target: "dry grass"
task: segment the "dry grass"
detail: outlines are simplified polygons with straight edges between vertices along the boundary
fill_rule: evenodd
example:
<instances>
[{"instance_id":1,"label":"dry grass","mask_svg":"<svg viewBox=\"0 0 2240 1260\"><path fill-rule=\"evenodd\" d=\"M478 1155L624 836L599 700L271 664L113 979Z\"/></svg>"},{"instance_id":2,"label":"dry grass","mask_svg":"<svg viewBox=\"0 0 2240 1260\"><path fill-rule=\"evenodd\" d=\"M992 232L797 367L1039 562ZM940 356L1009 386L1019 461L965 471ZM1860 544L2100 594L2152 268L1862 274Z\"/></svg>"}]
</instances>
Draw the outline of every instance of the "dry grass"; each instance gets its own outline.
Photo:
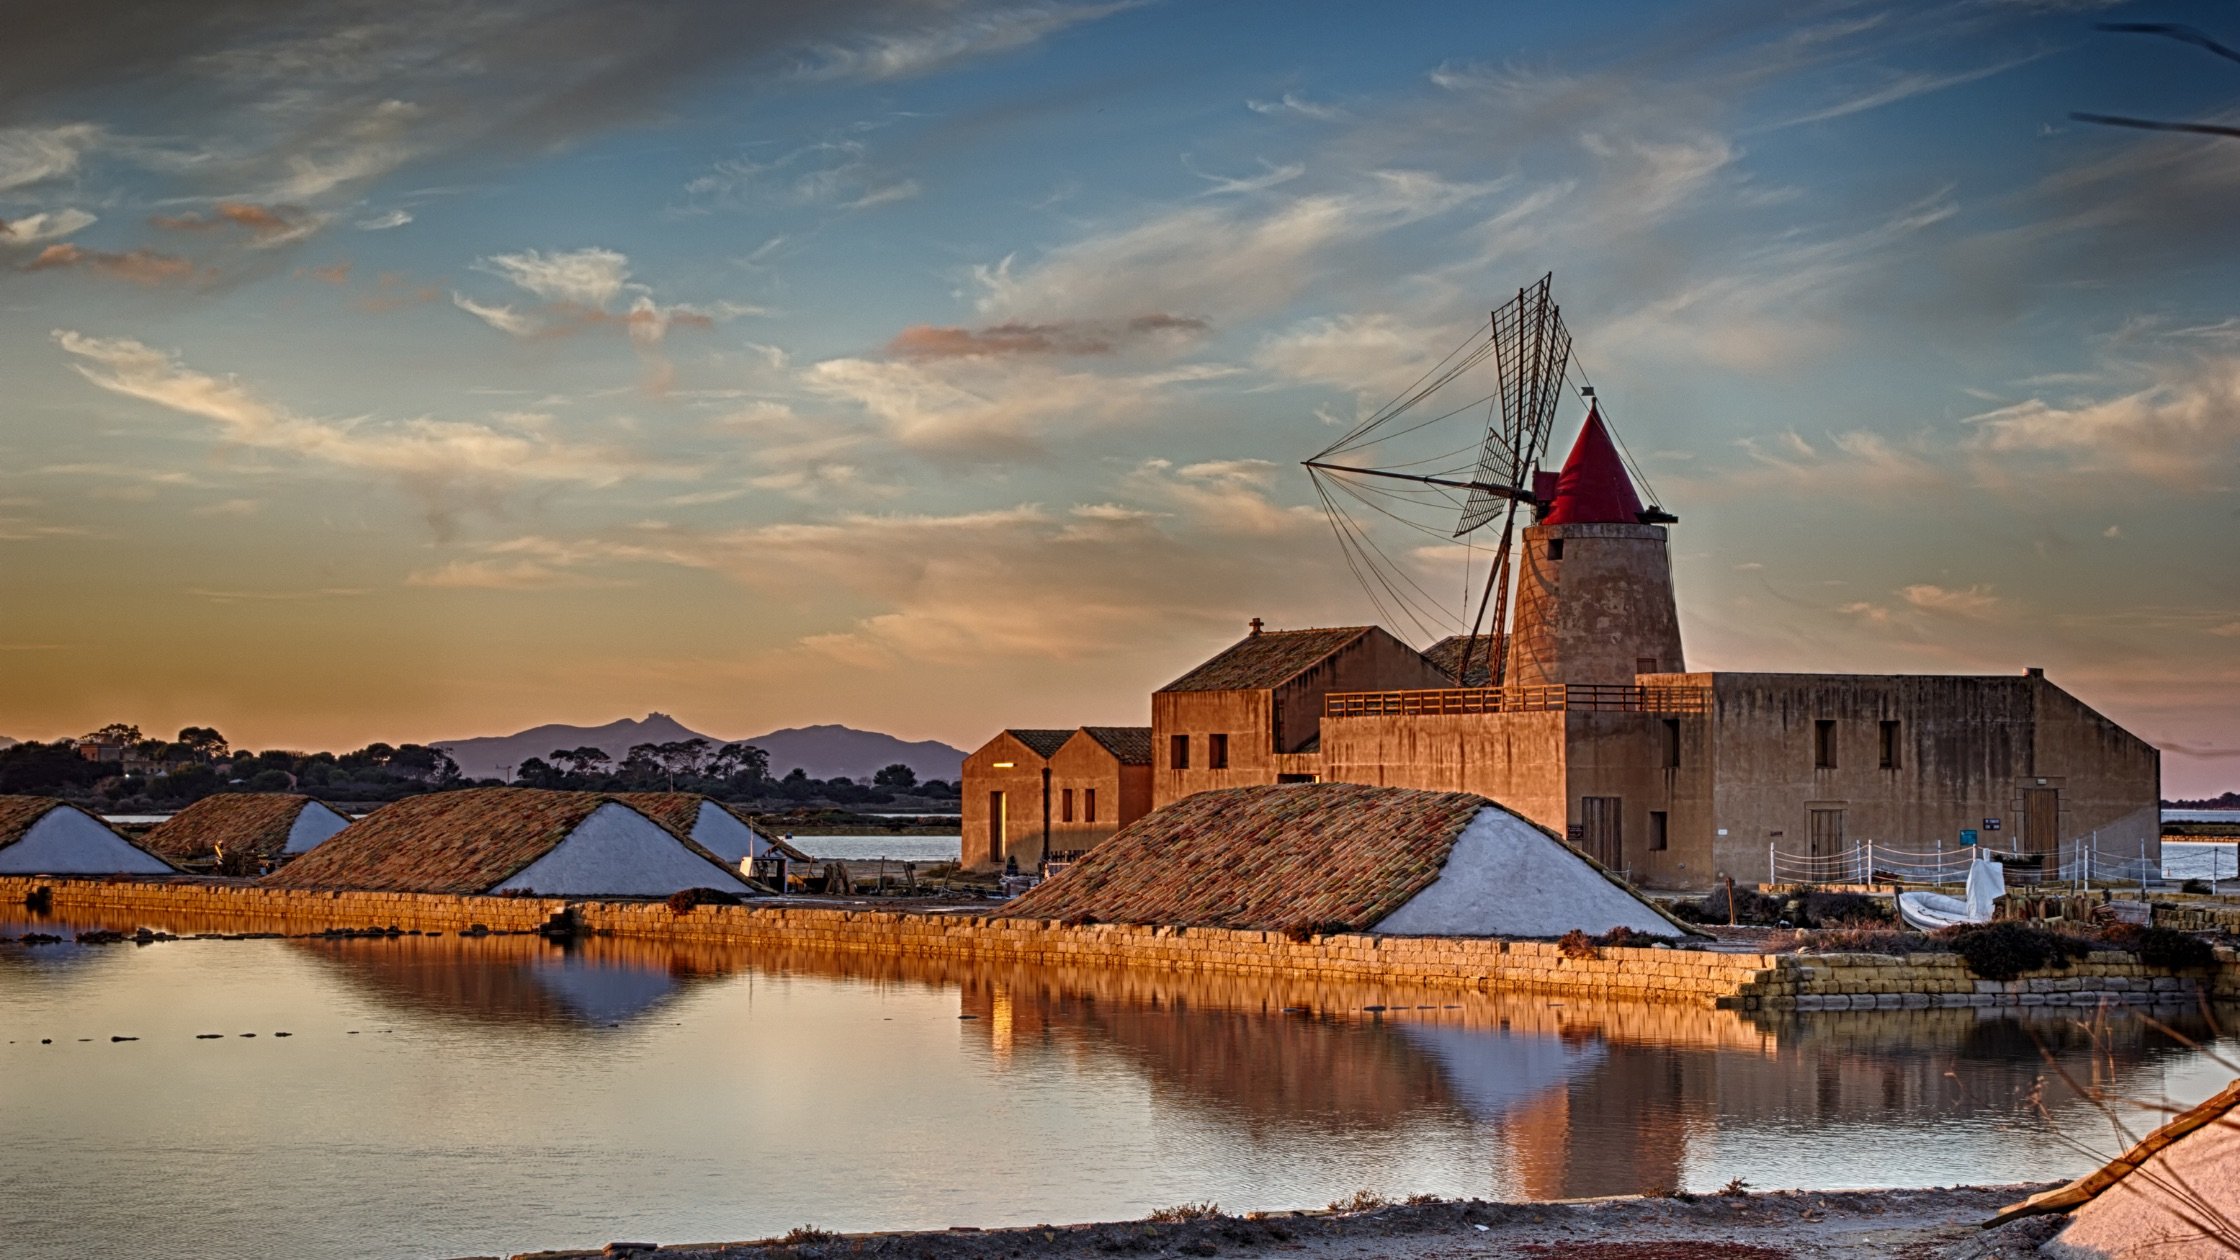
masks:
<instances>
[{"instance_id":1,"label":"dry grass","mask_svg":"<svg viewBox=\"0 0 2240 1260\"><path fill-rule=\"evenodd\" d=\"M1218 1218L1222 1215L1220 1205L1212 1201L1188 1202L1153 1210L1145 1219L1155 1223L1181 1223Z\"/></svg>"},{"instance_id":2,"label":"dry grass","mask_svg":"<svg viewBox=\"0 0 2240 1260\"><path fill-rule=\"evenodd\" d=\"M1392 1206L1392 1201L1378 1192L1366 1188L1357 1190L1350 1195L1331 1202L1326 1209L1334 1213L1351 1214L1373 1211Z\"/></svg>"},{"instance_id":3,"label":"dry grass","mask_svg":"<svg viewBox=\"0 0 2240 1260\"><path fill-rule=\"evenodd\" d=\"M1303 923L1318 931L1361 931L1383 919L1435 881L1462 827L1492 803L1473 795L1336 784L1228 789L1197 794L1147 815L1096 847L1068 870L1021 896L1002 911L1010 917L1282 931Z\"/></svg>"}]
</instances>

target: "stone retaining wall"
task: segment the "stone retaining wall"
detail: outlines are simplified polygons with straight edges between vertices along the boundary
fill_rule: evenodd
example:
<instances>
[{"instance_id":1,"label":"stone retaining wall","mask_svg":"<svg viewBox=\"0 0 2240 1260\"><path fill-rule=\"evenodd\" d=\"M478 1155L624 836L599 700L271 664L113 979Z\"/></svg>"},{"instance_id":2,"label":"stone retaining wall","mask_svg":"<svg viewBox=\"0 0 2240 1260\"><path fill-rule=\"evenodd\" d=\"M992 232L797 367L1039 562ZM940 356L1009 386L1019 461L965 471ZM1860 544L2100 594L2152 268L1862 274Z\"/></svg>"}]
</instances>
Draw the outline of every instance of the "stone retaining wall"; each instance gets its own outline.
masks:
<instances>
[{"instance_id":1,"label":"stone retaining wall","mask_svg":"<svg viewBox=\"0 0 2240 1260\"><path fill-rule=\"evenodd\" d=\"M169 931L255 931L306 934L332 929L397 929L423 933L531 932L571 908L584 928L618 937L902 957L957 957L1042 966L1149 967L1201 973L1577 994L1770 1011L1954 1006L2095 1005L2101 1002L2194 1001L2204 986L2200 977L2154 974L2128 955L2099 953L2060 972L2044 972L2006 983L1975 980L1955 955L1777 955L1669 948L1601 948L1591 956L1571 957L1552 942L1343 934L1294 941L1282 933L1101 924L1075 925L970 915L789 905L699 906L680 916L660 902L294 890L189 882L0 877L0 900L15 905L36 888L51 888L53 914L124 915ZM2240 961L2221 949L2222 966L2208 984L2217 997L2240 1000Z\"/></svg>"}]
</instances>

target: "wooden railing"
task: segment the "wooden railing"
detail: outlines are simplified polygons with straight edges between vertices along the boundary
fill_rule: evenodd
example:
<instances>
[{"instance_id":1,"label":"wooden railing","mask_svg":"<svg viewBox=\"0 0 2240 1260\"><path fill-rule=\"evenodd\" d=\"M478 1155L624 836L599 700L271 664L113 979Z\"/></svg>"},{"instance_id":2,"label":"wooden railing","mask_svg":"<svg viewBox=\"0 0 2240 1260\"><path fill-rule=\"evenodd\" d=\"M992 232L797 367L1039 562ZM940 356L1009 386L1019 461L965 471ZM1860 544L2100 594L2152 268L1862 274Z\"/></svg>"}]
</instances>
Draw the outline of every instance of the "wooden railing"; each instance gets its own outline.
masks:
<instances>
[{"instance_id":1,"label":"wooden railing","mask_svg":"<svg viewBox=\"0 0 2240 1260\"><path fill-rule=\"evenodd\" d=\"M1556 711L1599 711L1689 714L1709 711L1710 688L1700 686L1599 684L1486 687L1327 694L1324 717L1383 716L1434 716Z\"/></svg>"}]
</instances>

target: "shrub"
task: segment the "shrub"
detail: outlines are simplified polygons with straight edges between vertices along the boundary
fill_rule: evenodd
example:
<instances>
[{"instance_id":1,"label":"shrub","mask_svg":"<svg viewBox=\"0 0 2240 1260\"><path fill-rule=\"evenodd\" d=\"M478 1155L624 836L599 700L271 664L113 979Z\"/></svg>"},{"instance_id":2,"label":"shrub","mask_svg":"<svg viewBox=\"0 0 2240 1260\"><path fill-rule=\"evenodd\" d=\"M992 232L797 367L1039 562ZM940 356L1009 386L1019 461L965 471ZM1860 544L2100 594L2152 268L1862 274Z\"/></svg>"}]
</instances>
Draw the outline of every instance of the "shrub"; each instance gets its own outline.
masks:
<instances>
[{"instance_id":1,"label":"shrub","mask_svg":"<svg viewBox=\"0 0 2240 1260\"><path fill-rule=\"evenodd\" d=\"M1931 936L1948 944L1961 955L1971 973L1985 980L2010 981L2027 972L2048 969L2065 969L2071 960L2084 957L2092 949L2091 941L2015 921L2001 921L1988 924L1968 924L1939 930Z\"/></svg>"},{"instance_id":2,"label":"shrub","mask_svg":"<svg viewBox=\"0 0 2240 1260\"><path fill-rule=\"evenodd\" d=\"M793 1228L780 1240L787 1244L805 1244L829 1241L837 1237L833 1232L822 1229L812 1224L805 1224Z\"/></svg>"},{"instance_id":3,"label":"shrub","mask_svg":"<svg viewBox=\"0 0 2240 1260\"><path fill-rule=\"evenodd\" d=\"M2101 932L2102 940L2112 946L2135 953L2143 965L2170 970L2185 970L2207 968L2215 963L2214 949L2208 941L2188 933L2169 928L2128 924L2115 924Z\"/></svg>"},{"instance_id":4,"label":"shrub","mask_svg":"<svg viewBox=\"0 0 2240 1260\"><path fill-rule=\"evenodd\" d=\"M2180 892L2186 894L2210 895L2214 890L2209 882L2196 878L2188 878L2181 884Z\"/></svg>"},{"instance_id":5,"label":"shrub","mask_svg":"<svg viewBox=\"0 0 2240 1260\"><path fill-rule=\"evenodd\" d=\"M1747 888L1736 888L1734 892L1735 923L1746 925L1776 925L1785 917L1782 903L1773 898ZM1714 925L1723 925L1729 922L1728 890L1722 886L1696 902L1694 921Z\"/></svg>"},{"instance_id":6,"label":"shrub","mask_svg":"<svg viewBox=\"0 0 2240 1260\"><path fill-rule=\"evenodd\" d=\"M1860 927L1842 927L1818 930L1807 936L1800 933L1799 944L1822 953L1857 953L1900 955L1915 952L1941 952L1949 947L1922 934L1901 930Z\"/></svg>"},{"instance_id":7,"label":"shrub","mask_svg":"<svg viewBox=\"0 0 2240 1260\"><path fill-rule=\"evenodd\" d=\"M1801 915L1794 920L1799 926L1831 928L1844 927L1863 927L1894 922L1891 905L1884 899L1851 892L1809 893L1802 900Z\"/></svg>"},{"instance_id":8,"label":"shrub","mask_svg":"<svg viewBox=\"0 0 2240 1260\"><path fill-rule=\"evenodd\" d=\"M668 908L676 915L685 915L698 905L742 905L742 898L736 894L723 890L707 887L695 887L681 890L670 895L667 900Z\"/></svg>"},{"instance_id":9,"label":"shrub","mask_svg":"<svg viewBox=\"0 0 2240 1260\"><path fill-rule=\"evenodd\" d=\"M1157 1223L1178 1223L1219 1218L1222 1213L1218 1203L1211 1201L1187 1202L1154 1210L1146 1217L1149 1221Z\"/></svg>"},{"instance_id":10,"label":"shrub","mask_svg":"<svg viewBox=\"0 0 2240 1260\"><path fill-rule=\"evenodd\" d=\"M1391 1206L1391 1201L1379 1193L1369 1189L1359 1189L1349 1196L1331 1202L1327 1209L1334 1213L1356 1213L1372 1211Z\"/></svg>"},{"instance_id":11,"label":"shrub","mask_svg":"<svg viewBox=\"0 0 2240 1260\"><path fill-rule=\"evenodd\" d=\"M1567 958L1580 959L1590 959L1599 958L1600 954L1594 940L1580 929L1572 929L1558 939L1557 944L1560 952Z\"/></svg>"}]
</instances>

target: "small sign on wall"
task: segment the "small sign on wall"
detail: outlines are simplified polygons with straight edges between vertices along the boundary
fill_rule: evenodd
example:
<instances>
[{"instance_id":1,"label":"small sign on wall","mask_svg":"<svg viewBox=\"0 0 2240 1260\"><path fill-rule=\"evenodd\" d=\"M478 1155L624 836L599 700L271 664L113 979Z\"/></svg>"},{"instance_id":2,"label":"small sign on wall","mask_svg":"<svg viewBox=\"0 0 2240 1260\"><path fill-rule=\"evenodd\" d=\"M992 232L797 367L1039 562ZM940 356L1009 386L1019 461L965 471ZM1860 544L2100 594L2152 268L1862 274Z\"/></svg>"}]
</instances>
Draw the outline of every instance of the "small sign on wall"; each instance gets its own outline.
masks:
<instances>
[{"instance_id":1,"label":"small sign on wall","mask_svg":"<svg viewBox=\"0 0 2240 1260\"><path fill-rule=\"evenodd\" d=\"M1960 833L1960 843L1963 847L1978 845L1979 833L1976 829L1963 829Z\"/></svg>"},{"instance_id":2,"label":"small sign on wall","mask_svg":"<svg viewBox=\"0 0 2240 1260\"><path fill-rule=\"evenodd\" d=\"M1983 829L1990 831L1997 831L2001 829L2001 819L1995 818L1985 818L1983 821Z\"/></svg>"}]
</instances>

